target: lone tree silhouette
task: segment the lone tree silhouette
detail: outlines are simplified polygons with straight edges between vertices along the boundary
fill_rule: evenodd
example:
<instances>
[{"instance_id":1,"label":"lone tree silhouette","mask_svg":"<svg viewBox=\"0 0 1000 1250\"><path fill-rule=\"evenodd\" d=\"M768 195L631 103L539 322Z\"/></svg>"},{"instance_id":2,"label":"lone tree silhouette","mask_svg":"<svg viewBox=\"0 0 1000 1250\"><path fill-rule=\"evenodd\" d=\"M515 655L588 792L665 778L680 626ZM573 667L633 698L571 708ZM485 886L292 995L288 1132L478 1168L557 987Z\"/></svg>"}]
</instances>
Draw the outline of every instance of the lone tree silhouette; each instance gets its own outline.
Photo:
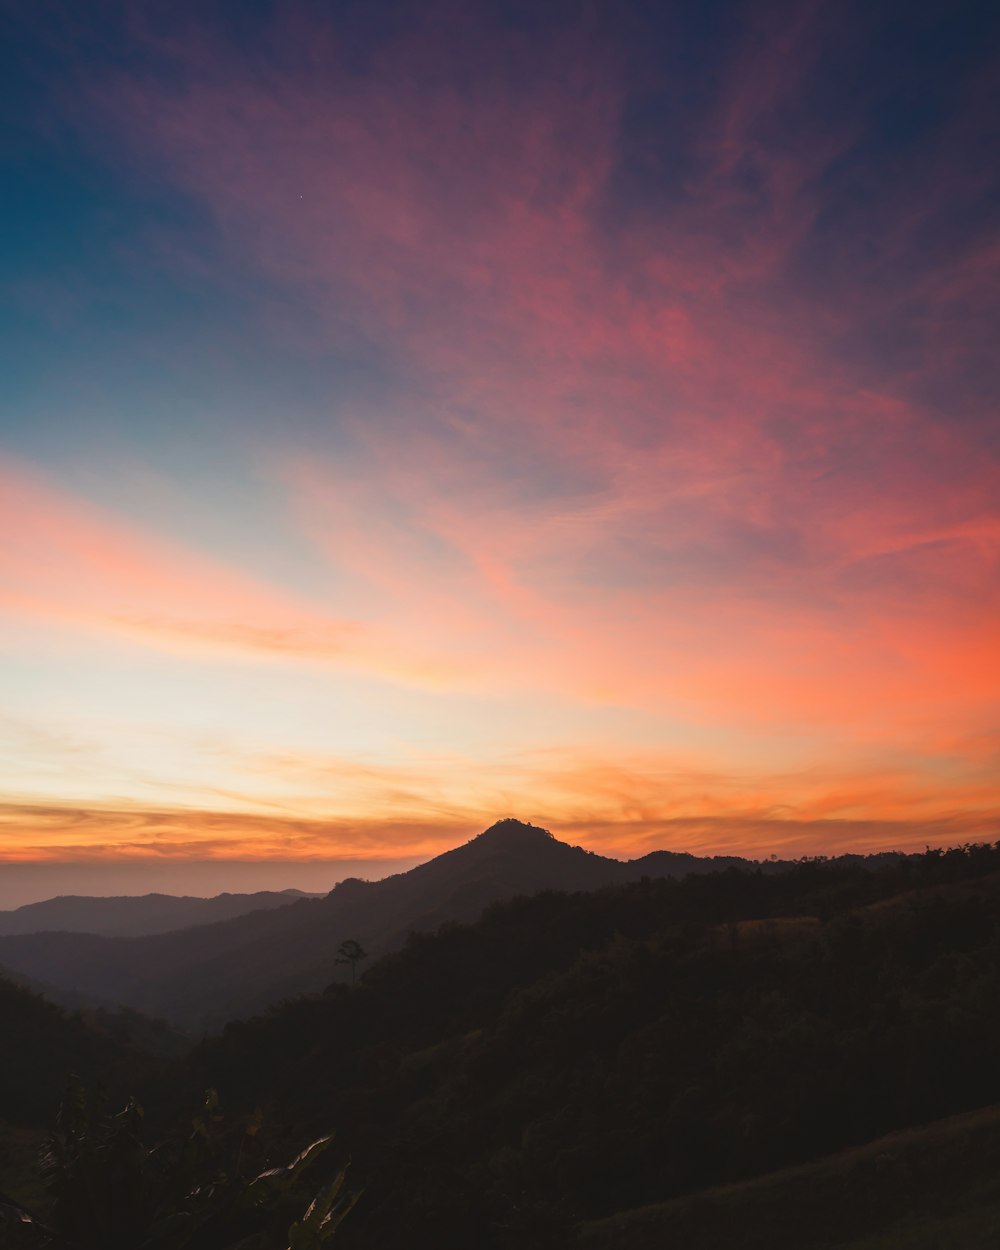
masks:
<instances>
[{"instance_id":1,"label":"lone tree silhouette","mask_svg":"<svg viewBox=\"0 0 1000 1250\"><path fill-rule=\"evenodd\" d=\"M350 938L343 941L338 949L338 956L335 961L336 965L350 964L352 977L352 985L356 980L356 970L358 963L368 957L367 953L356 939Z\"/></svg>"}]
</instances>

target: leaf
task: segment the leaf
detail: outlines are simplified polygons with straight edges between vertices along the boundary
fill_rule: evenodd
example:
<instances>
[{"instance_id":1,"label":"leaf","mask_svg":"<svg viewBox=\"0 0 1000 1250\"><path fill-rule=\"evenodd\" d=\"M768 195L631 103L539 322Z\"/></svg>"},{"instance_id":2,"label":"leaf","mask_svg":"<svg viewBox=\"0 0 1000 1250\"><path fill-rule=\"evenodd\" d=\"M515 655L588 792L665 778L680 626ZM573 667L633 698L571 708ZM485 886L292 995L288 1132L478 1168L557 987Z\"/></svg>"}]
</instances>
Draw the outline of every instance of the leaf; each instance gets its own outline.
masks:
<instances>
[{"instance_id":1,"label":"leaf","mask_svg":"<svg viewBox=\"0 0 1000 1250\"><path fill-rule=\"evenodd\" d=\"M287 1166L268 1169L257 1176L247 1188L247 1197L252 1204L258 1205L278 1193L283 1193L291 1187L305 1169L311 1165L327 1148L333 1140L333 1134L314 1141L308 1146Z\"/></svg>"},{"instance_id":2,"label":"leaf","mask_svg":"<svg viewBox=\"0 0 1000 1250\"><path fill-rule=\"evenodd\" d=\"M303 1223L308 1228L317 1233L333 1206L346 1178L346 1170L342 1170L325 1190L321 1190L319 1194L314 1198L306 1212Z\"/></svg>"},{"instance_id":3,"label":"leaf","mask_svg":"<svg viewBox=\"0 0 1000 1250\"><path fill-rule=\"evenodd\" d=\"M319 1250L332 1236L336 1229L360 1198L360 1192L346 1195L337 1202L346 1179L346 1168L335 1177L333 1181L314 1198L301 1221L297 1221L289 1229L289 1250Z\"/></svg>"}]
</instances>

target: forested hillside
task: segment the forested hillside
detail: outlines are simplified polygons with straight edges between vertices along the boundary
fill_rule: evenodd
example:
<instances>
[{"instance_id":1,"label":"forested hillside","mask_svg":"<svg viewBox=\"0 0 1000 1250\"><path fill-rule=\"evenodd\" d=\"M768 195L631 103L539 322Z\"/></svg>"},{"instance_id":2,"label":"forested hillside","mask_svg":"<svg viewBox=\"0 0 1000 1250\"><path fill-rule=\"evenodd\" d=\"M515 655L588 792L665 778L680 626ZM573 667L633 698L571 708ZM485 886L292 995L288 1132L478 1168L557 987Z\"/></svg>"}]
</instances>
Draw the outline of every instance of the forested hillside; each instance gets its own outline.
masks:
<instances>
[{"instance_id":1,"label":"forested hillside","mask_svg":"<svg viewBox=\"0 0 1000 1250\"><path fill-rule=\"evenodd\" d=\"M414 937L404 950L373 965L354 991L342 986L227 1028L222 1037L203 1044L153 1101L165 1102L212 1084L235 1112L260 1105L277 1143L335 1126L351 1146L366 1198L343 1231L344 1246L403 1245L411 1228L433 1228L438 1247L564 1245L578 1224L820 1158L885 1134L1000 1101L1000 850L988 847L935 853L868 872L855 865L805 865L779 875L726 873L675 880L649 880L586 894L545 894L494 908L477 924Z\"/></svg>"},{"instance_id":2,"label":"forested hillside","mask_svg":"<svg viewBox=\"0 0 1000 1250\"><path fill-rule=\"evenodd\" d=\"M79 1015L68 1013L0 974L0 1123L49 1125L55 1115L70 1072L77 1072L84 1080L109 1082L109 1078L126 1075L133 1081L140 1075L129 1067L130 1052L127 1044L86 1023Z\"/></svg>"},{"instance_id":3,"label":"forested hillside","mask_svg":"<svg viewBox=\"0 0 1000 1250\"><path fill-rule=\"evenodd\" d=\"M430 930L447 921L474 921L489 903L545 889L588 890L649 875L682 877L734 866L748 872L761 867L748 860L703 858L660 851L629 863L607 858L558 841L544 829L504 819L468 843L411 870L379 881L345 880L326 897L242 915L221 923L133 938L53 932L0 936L0 960L36 982L51 986L70 1001L121 1003L193 1030L219 1027L233 1017L253 1013L288 995L319 990L342 974L336 962L340 942L352 935L373 955L399 948L411 930ZM788 865L768 863L763 870L775 873Z\"/></svg>"}]
</instances>

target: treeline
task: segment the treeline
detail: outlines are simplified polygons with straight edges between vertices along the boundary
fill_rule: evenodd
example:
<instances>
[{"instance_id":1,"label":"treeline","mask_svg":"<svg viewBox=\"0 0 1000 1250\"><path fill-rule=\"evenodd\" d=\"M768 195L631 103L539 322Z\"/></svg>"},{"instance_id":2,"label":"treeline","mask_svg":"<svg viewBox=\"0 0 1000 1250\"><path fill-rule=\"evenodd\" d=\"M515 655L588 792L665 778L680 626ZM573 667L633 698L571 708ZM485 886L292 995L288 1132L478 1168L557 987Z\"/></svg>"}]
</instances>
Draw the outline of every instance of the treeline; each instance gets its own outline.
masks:
<instances>
[{"instance_id":1,"label":"treeline","mask_svg":"<svg viewBox=\"0 0 1000 1250\"><path fill-rule=\"evenodd\" d=\"M677 880L649 880L588 894L545 894L491 908L479 923L412 938L406 949L370 968L353 991L339 985L323 996L293 1001L202 1045L159 1091L160 1105L213 1084L236 1111L262 1105L267 1132L283 1147L334 1122L354 1152L355 1172L368 1194L341 1234L346 1247L412 1244L413 1229L433 1230L436 1247L564 1245L577 1222L813 1158L894 1130L1000 1099L1000 909L997 905L1000 846L974 846L866 867L808 861L782 874L728 872Z\"/></svg>"},{"instance_id":2,"label":"treeline","mask_svg":"<svg viewBox=\"0 0 1000 1250\"><path fill-rule=\"evenodd\" d=\"M149 1067L143 1055L133 1046L123 1030L104 1029L95 1019L86 1022L78 1013L66 1011L0 974L0 1121L16 1125L51 1125L72 1072L91 1082L100 1082L124 1096L128 1089L149 1079ZM109 1022L118 1018L112 1013L103 1013Z\"/></svg>"}]
</instances>

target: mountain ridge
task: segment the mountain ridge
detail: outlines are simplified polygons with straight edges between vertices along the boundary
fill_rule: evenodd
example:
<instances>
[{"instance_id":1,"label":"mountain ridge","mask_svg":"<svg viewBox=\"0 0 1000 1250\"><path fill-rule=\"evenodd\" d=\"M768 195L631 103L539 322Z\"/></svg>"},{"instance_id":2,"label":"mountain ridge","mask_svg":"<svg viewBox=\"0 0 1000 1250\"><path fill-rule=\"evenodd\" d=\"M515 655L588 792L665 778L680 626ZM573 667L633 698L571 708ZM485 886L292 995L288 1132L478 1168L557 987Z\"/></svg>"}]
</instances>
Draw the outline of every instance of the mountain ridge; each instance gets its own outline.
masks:
<instances>
[{"instance_id":1,"label":"mountain ridge","mask_svg":"<svg viewBox=\"0 0 1000 1250\"><path fill-rule=\"evenodd\" d=\"M597 892L545 893L492 907L475 922L418 935L350 986L298 998L206 1040L183 1061L180 1086L164 1088L165 1103L214 1087L228 1110L240 1115L265 1102L280 1125L295 1124L306 1141L332 1122L350 1143L357 1174L379 1200L360 1209L345 1246L405 1245L410 1227L430 1227L441 1246L542 1247L571 1245L580 1222L606 1221L594 1246L686 1244L663 1211L646 1227L648 1206L692 1195L695 1209L679 1231L701 1230L700 1246L738 1243L753 1209L699 1211L700 1195L713 1185L734 1185L997 1100L998 845L916 856L870 869L858 863L801 864L785 873L692 874L684 881L652 878ZM828 1242L823 1203L858 1197L839 1214L862 1230L873 1215L901 1214L946 1170L933 1148L922 1152L927 1172L885 1158L879 1145L868 1155L870 1183L855 1195L855 1153L824 1182L814 1170L817 1222L770 1201L754 1245L789 1248ZM977 1151L961 1131L942 1191L957 1187ZM886 1205L875 1214L867 1204L892 1172ZM976 1173L988 1183L995 1174L995 1156Z\"/></svg>"},{"instance_id":2,"label":"mountain ridge","mask_svg":"<svg viewBox=\"0 0 1000 1250\"><path fill-rule=\"evenodd\" d=\"M647 877L679 877L731 868L769 873L787 868L786 862L700 859L673 852L655 852L632 862L613 859L558 840L543 828L507 817L468 841L408 871L374 882L342 881L325 895L190 928L139 937L110 937L93 934L44 933L0 936L0 964L79 998L116 1002L192 1029L215 1028L230 1019L255 1013L286 997L318 990L344 975L336 963L338 945L347 938L357 938L373 957L401 947L410 933L474 920L492 903L549 890L567 892L590 891Z\"/></svg>"},{"instance_id":3,"label":"mountain ridge","mask_svg":"<svg viewBox=\"0 0 1000 1250\"><path fill-rule=\"evenodd\" d=\"M253 911L282 906L309 895L299 890L268 891L248 893L225 892L209 897L174 895L154 892L138 895L95 896L61 895L0 912L0 936L56 931L133 937L176 930L228 919Z\"/></svg>"}]
</instances>

